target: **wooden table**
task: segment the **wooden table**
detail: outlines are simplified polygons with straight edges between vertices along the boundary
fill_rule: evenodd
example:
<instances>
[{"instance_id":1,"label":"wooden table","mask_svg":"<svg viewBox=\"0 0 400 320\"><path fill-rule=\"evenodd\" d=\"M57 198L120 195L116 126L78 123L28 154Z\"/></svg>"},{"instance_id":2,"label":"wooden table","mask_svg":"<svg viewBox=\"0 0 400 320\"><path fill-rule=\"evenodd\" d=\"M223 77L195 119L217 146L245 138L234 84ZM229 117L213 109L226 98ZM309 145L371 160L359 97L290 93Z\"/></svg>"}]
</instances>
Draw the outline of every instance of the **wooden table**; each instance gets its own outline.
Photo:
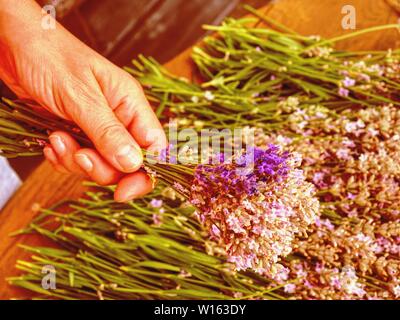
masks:
<instances>
[{"instance_id":1,"label":"wooden table","mask_svg":"<svg viewBox=\"0 0 400 320\"><path fill-rule=\"evenodd\" d=\"M37 213L32 208L36 203L43 207L49 206L63 199L75 199L81 196L85 189L81 186L82 179L74 175L65 175L55 172L46 161L29 177L21 188L10 201L4 210L0 214L0 299L8 299L14 297L30 297L30 293L18 288L10 286L4 278L20 273L14 267L17 259L29 259L29 255L17 246L21 244L40 245L48 244L44 239L36 236L27 236L9 237L10 233L26 226ZM320 1L310 0L279 0L259 10L266 13L272 18L305 35L313 35L318 34L324 37L331 37L350 32L353 30L343 30L341 22L343 15L340 11L344 5L351 4L356 8L357 30L367 27L390 23L397 23L398 19L397 11L384 0L324 0ZM369 34L356 40L346 41L338 44L338 48L346 48L355 50L378 49L383 49L399 47L400 41L400 33L396 30L391 30L383 33L378 32ZM193 76L193 65L190 60L190 48L165 65L174 74L189 77Z\"/></svg>"}]
</instances>

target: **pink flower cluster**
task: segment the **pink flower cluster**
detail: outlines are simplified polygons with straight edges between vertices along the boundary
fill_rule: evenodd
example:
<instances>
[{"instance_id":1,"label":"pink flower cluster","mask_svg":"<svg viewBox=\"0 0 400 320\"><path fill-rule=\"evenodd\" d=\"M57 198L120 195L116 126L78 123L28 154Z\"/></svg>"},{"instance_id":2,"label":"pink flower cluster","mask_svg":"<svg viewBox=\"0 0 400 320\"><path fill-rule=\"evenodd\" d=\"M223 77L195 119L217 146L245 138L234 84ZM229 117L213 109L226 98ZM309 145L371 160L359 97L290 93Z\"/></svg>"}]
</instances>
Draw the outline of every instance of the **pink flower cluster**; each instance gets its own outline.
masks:
<instances>
[{"instance_id":1,"label":"pink flower cluster","mask_svg":"<svg viewBox=\"0 0 400 320\"><path fill-rule=\"evenodd\" d=\"M234 170L231 164L223 164L218 172L230 177L225 180L218 180L211 174L206 175L203 171L201 177L197 177L193 184L191 201L199 210L198 214L202 223L208 230L212 238L220 244L227 252L228 261L234 264L237 270L251 269L266 276L282 281L287 279L289 270L279 263L281 257L289 254L292 250L292 244L296 236L305 233L309 225L314 223L319 211L319 202L314 196L314 186L305 180L302 170L298 169L301 159L297 153L285 155L275 149L270 148L264 152L262 163L267 170L258 170L262 165L256 162L255 170L247 175L240 177L234 174L230 175ZM249 182L251 178L254 188L242 189L247 192L238 192L237 187L244 180ZM268 167L264 165L270 161L279 164L275 167Z\"/></svg>"},{"instance_id":2,"label":"pink flower cluster","mask_svg":"<svg viewBox=\"0 0 400 320\"><path fill-rule=\"evenodd\" d=\"M305 177L317 187L321 208L321 216L311 228L307 238L301 239L297 237L294 242L291 262L284 263L290 270L288 277L292 285L285 287L285 291L290 297L300 299L400 299L400 212L399 208L400 190L400 111L394 105L388 105L377 108L361 108L357 110L345 110L338 115L320 106L310 106L301 110L291 110L288 128L273 135L268 136L256 129L256 144L277 143L287 150L301 152L303 157L303 166ZM282 139L283 136L293 136L293 132L304 135L302 139Z\"/></svg>"}]
</instances>

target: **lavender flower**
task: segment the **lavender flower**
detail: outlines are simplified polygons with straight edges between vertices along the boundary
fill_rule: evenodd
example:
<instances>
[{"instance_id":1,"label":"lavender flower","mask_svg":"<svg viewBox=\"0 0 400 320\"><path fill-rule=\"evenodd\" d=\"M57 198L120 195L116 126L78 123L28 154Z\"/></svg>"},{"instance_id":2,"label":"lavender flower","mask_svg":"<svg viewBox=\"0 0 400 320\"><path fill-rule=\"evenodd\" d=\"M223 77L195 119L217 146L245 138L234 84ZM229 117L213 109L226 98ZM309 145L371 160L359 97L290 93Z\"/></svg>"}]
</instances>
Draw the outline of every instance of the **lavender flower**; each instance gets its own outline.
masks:
<instances>
[{"instance_id":1,"label":"lavender flower","mask_svg":"<svg viewBox=\"0 0 400 320\"><path fill-rule=\"evenodd\" d=\"M294 293L296 289L296 285L292 283L289 283L284 286L284 290L286 293L290 293L290 294Z\"/></svg>"},{"instance_id":2,"label":"lavender flower","mask_svg":"<svg viewBox=\"0 0 400 320\"><path fill-rule=\"evenodd\" d=\"M344 97L348 97L349 95L349 90L342 87L340 87L338 92L340 96Z\"/></svg>"},{"instance_id":3,"label":"lavender flower","mask_svg":"<svg viewBox=\"0 0 400 320\"><path fill-rule=\"evenodd\" d=\"M159 199L155 199L155 198L151 200L150 205L151 207L156 208L161 208L163 204L163 200Z\"/></svg>"},{"instance_id":4,"label":"lavender flower","mask_svg":"<svg viewBox=\"0 0 400 320\"><path fill-rule=\"evenodd\" d=\"M318 201L314 197L314 191L313 186L304 180L303 172L297 168L302 160L298 155L280 151L275 145L270 145L267 150L253 149L236 157L231 162L218 165L201 165L197 166L191 190L190 202L199 208L200 220L209 232L210 236L226 250L229 261L235 265L237 270L252 269L259 273L278 280L283 280L287 278L288 270L278 263L280 257L291 253L291 244L296 234L305 232L307 226L315 221L319 207Z\"/></svg>"},{"instance_id":5,"label":"lavender flower","mask_svg":"<svg viewBox=\"0 0 400 320\"><path fill-rule=\"evenodd\" d=\"M351 87L355 85L356 81L353 79L348 77L344 77L346 78L342 81L344 87Z\"/></svg>"}]
</instances>

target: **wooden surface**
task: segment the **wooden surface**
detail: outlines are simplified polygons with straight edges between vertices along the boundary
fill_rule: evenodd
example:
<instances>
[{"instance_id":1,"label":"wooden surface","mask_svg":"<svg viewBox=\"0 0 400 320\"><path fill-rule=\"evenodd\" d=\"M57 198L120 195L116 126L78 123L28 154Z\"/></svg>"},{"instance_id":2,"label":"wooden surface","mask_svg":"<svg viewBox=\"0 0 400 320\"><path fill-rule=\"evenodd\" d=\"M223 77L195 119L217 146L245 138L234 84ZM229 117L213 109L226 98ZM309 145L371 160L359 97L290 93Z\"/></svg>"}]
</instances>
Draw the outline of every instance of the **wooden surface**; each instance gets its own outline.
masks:
<instances>
[{"instance_id":1,"label":"wooden surface","mask_svg":"<svg viewBox=\"0 0 400 320\"><path fill-rule=\"evenodd\" d=\"M27 259L28 255L18 248L18 244L43 245L43 239L30 236L8 237L10 233L27 225L36 214L32 208L35 203L45 207L67 198L78 198L84 190L79 177L70 175L63 175L55 172L48 163L43 163L26 181L22 187L12 199L0 214L0 298L5 299L16 297L29 297L29 293L23 290L9 286L4 279L9 276L18 274L14 267L17 259ZM349 32L341 28L341 7L346 4L351 4L355 6L357 13L357 29L389 23L397 23L398 17L396 11L383 0L355 0L351 1L333 0L316 1L312 0L279 0L261 10L267 12L269 16L283 23L289 27L303 34L319 34L325 37L331 37ZM370 34L362 40L342 43L338 46L352 49L384 49L398 46L400 39L399 34L396 30L392 32ZM168 69L176 74L191 78L193 66L189 59L190 48L167 64Z\"/></svg>"}]
</instances>

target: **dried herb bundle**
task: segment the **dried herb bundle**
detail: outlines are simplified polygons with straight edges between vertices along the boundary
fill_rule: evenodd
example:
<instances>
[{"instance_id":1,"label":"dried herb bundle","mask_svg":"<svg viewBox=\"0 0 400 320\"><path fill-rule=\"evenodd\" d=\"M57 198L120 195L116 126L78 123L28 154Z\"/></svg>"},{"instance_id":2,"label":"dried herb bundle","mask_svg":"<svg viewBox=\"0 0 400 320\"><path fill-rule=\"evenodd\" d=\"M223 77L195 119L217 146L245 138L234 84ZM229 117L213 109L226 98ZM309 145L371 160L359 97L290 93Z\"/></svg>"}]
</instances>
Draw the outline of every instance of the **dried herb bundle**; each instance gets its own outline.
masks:
<instances>
[{"instance_id":1,"label":"dried herb bundle","mask_svg":"<svg viewBox=\"0 0 400 320\"><path fill-rule=\"evenodd\" d=\"M251 20L228 19L222 26L207 26L220 35L207 38L203 47L194 49L193 58L204 80L197 83L171 75L154 60L141 57L128 71L138 78L145 87L149 98L157 108L157 114L164 119L174 118L181 126L195 128L247 128L249 134L255 133L257 145L263 147L270 143L281 146L285 150L300 152L303 156L302 167L307 180L316 186L322 214L307 237L296 239L294 253L281 261L284 267L279 278L272 281L252 273L232 273L232 268L227 268L226 257L210 239L193 216L184 214L180 203L168 203L166 221L160 213L160 192L152 195L154 202L149 197L122 207L103 194L93 194L72 207L75 211L67 215L45 210L43 215L57 220L62 224L58 230L48 231L41 219L31 224L29 231L39 232L66 247L62 251L45 248L30 248L37 256L34 262L19 262L19 267L28 272L21 278L11 279L15 283L42 294L63 298L278 298L287 297L307 299L387 299L400 297L400 232L398 204L400 200L398 141L400 136L399 115L399 51L377 52L344 52L331 49L336 41L368 32L399 26L382 26L329 40L300 36L273 22L276 30L251 27ZM85 143L90 143L76 128L31 110L26 104L5 101L0 107L0 148L5 156L26 156L38 154L46 141L47 132L56 129L66 130ZM40 266L54 263L60 270L61 291L42 291L40 285ZM161 246L164 240L169 246Z\"/></svg>"}]
</instances>

